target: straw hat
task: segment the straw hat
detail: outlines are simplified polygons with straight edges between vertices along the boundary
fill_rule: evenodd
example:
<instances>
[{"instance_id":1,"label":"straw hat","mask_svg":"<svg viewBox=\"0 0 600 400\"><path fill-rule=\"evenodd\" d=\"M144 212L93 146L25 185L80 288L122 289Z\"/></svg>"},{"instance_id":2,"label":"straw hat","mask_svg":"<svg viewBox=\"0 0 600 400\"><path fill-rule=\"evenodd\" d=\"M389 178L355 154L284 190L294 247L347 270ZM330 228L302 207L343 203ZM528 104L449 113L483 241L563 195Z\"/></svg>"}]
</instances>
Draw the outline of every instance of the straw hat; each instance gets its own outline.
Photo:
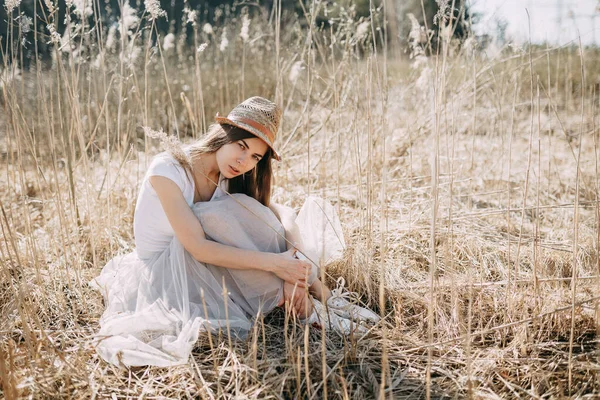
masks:
<instances>
[{"instance_id":1,"label":"straw hat","mask_svg":"<svg viewBox=\"0 0 600 400\"><path fill-rule=\"evenodd\" d=\"M264 141L272 150L275 159L281 160L280 156L274 148L274 140L279 128L282 114L282 110L274 103L262 97L256 96L246 100L231 110L227 117L221 117L218 112L215 118L217 123L231 125L245 130L253 134Z\"/></svg>"}]
</instances>

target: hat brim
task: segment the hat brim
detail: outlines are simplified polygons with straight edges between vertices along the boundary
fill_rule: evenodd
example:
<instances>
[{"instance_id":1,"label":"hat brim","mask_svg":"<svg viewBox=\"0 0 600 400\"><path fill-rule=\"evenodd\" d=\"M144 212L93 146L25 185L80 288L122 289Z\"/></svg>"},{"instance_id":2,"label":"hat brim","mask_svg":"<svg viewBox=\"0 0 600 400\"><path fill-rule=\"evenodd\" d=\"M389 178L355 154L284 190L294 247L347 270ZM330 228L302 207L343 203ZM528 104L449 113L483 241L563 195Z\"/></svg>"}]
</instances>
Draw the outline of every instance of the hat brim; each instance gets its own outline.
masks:
<instances>
[{"instance_id":1,"label":"hat brim","mask_svg":"<svg viewBox=\"0 0 600 400\"><path fill-rule=\"evenodd\" d=\"M225 117L219 116L217 115L215 118L216 122L222 125L231 125L247 131L254 135L265 142L269 147L272 150L273 156L277 161L281 161L281 157L270 142L263 133L249 125L239 122L233 121Z\"/></svg>"}]
</instances>

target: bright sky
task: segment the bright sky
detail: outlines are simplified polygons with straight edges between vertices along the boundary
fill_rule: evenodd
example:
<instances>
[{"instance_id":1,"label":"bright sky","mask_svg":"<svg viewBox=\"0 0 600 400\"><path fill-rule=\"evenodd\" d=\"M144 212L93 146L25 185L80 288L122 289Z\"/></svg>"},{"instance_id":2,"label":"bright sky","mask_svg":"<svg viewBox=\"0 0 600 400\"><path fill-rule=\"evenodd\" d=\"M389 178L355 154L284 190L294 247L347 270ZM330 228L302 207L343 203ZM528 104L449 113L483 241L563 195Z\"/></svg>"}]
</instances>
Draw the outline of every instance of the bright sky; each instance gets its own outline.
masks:
<instances>
[{"instance_id":1,"label":"bright sky","mask_svg":"<svg viewBox=\"0 0 600 400\"><path fill-rule=\"evenodd\" d=\"M466 0L471 2L473 10L483 15L477 29L479 33L488 33L493 34L497 25L496 21L500 19L507 22L507 36L518 43L527 42L529 37L528 28L528 19L526 9L529 11L531 24L531 36L532 42L541 42L546 40L552 44L564 44L570 41L577 43L578 30L583 44L593 44L600 45L600 0Z\"/></svg>"}]
</instances>

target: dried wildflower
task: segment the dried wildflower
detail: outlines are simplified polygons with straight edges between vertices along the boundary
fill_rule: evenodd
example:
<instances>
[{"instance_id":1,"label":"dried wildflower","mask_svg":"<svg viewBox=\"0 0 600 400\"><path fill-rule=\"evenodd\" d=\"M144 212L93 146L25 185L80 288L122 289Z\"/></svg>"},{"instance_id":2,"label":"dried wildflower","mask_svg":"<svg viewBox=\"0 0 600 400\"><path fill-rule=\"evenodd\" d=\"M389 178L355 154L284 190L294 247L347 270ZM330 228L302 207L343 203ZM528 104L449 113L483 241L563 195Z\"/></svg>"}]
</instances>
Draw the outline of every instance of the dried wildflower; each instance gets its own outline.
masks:
<instances>
[{"instance_id":1,"label":"dried wildflower","mask_svg":"<svg viewBox=\"0 0 600 400\"><path fill-rule=\"evenodd\" d=\"M47 27L48 30L50 35L50 40L48 44L52 43L57 44L61 44L62 40L61 36L56 30L54 25L52 24L48 24Z\"/></svg>"},{"instance_id":2,"label":"dried wildflower","mask_svg":"<svg viewBox=\"0 0 600 400\"><path fill-rule=\"evenodd\" d=\"M200 53L202 52L207 48L208 44L206 43L202 43L199 47L198 45L197 52Z\"/></svg>"},{"instance_id":3,"label":"dried wildflower","mask_svg":"<svg viewBox=\"0 0 600 400\"><path fill-rule=\"evenodd\" d=\"M184 14L186 18L186 23L188 23L192 25L192 26L196 26L197 15L197 11L195 10L191 10L190 8L186 7L184 9Z\"/></svg>"},{"instance_id":4,"label":"dried wildflower","mask_svg":"<svg viewBox=\"0 0 600 400\"><path fill-rule=\"evenodd\" d=\"M91 7L91 0L67 0L66 2L67 8L73 8L76 15L83 19L93 14L93 11Z\"/></svg>"},{"instance_id":5,"label":"dried wildflower","mask_svg":"<svg viewBox=\"0 0 600 400\"><path fill-rule=\"evenodd\" d=\"M163 48L166 52L167 51L175 47L175 35L172 33L168 33L165 37L163 43Z\"/></svg>"},{"instance_id":6,"label":"dried wildflower","mask_svg":"<svg viewBox=\"0 0 600 400\"><path fill-rule=\"evenodd\" d=\"M144 0L144 5L146 10L149 14L150 15L149 20L152 21L161 17L166 17L167 13L163 10L160 7L160 1L158 0Z\"/></svg>"},{"instance_id":7,"label":"dried wildflower","mask_svg":"<svg viewBox=\"0 0 600 400\"><path fill-rule=\"evenodd\" d=\"M105 45L105 48L109 49L113 48L113 47L115 43L115 33L117 29L116 23L109 28Z\"/></svg>"},{"instance_id":8,"label":"dried wildflower","mask_svg":"<svg viewBox=\"0 0 600 400\"><path fill-rule=\"evenodd\" d=\"M213 34L214 32L212 27L209 23L205 23L202 29L205 34Z\"/></svg>"},{"instance_id":9,"label":"dried wildflower","mask_svg":"<svg viewBox=\"0 0 600 400\"><path fill-rule=\"evenodd\" d=\"M449 8L448 6L449 0L436 0L436 2L438 6L438 11L434 17L433 19L433 23L438 25L440 21L444 21L446 19L446 15Z\"/></svg>"},{"instance_id":10,"label":"dried wildflower","mask_svg":"<svg viewBox=\"0 0 600 400\"><path fill-rule=\"evenodd\" d=\"M227 38L227 31L224 27L221 36L221 42L219 48L221 52L224 52L227 47L228 47L229 42Z\"/></svg>"},{"instance_id":11,"label":"dried wildflower","mask_svg":"<svg viewBox=\"0 0 600 400\"><path fill-rule=\"evenodd\" d=\"M359 40L363 39L368 33L370 25L370 21L365 21L361 23L357 26L356 33L356 39Z\"/></svg>"},{"instance_id":12,"label":"dried wildflower","mask_svg":"<svg viewBox=\"0 0 600 400\"><path fill-rule=\"evenodd\" d=\"M409 33L409 45L411 49L410 57L416 57L424 54L421 44L425 42L424 36L426 37L424 30L421 26L416 18L411 12L407 14L411 22L411 29Z\"/></svg>"},{"instance_id":13,"label":"dried wildflower","mask_svg":"<svg viewBox=\"0 0 600 400\"><path fill-rule=\"evenodd\" d=\"M7 14L9 14L16 8L18 8L21 2L21 0L6 0L5 2L5 6L7 10Z\"/></svg>"},{"instance_id":14,"label":"dried wildflower","mask_svg":"<svg viewBox=\"0 0 600 400\"><path fill-rule=\"evenodd\" d=\"M30 32L33 24L33 19L23 14L19 17L19 26L22 33L22 34L26 34Z\"/></svg>"},{"instance_id":15,"label":"dried wildflower","mask_svg":"<svg viewBox=\"0 0 600 400\"><path fill-rule=\"evenodd\" d=\"M51 0L44 0L44 3L48 9L48 10L51 14L53 13L55 8L54 5Z\"/></svg>"},{"instance_id":16,"label":"dried wildflower","mask_svg":"<svg viewBox=\"0 0 600 400\"><path fill-rule=\"evenodd\" d=\"M166 134L161 127L160 131L156 131L146 126L142 127L142 128L145 135L151 138L159 140L163 149L173 155L176 159L181 160L186 160L191 166L191 161L189 157L183 149L182 144L179 139L175 136Z\"/></svg>"},{"instance_id":17,"label":"dried wildflower","mask_svg":"<svg viewBox=\"0 0 600 400\"><path fill-rule=\"evenodd\" d=\"M406 15L409 17L411 24L411 29L408 36L409 36L409 41L413 41L417 43L421 42L420 41L422 28L414 15L415 14L409 13Z\"/></svg>"},{"instance_id":18,"label":"dried wildflower","mask_svg":"<svg viewBox=\"0 0 600 400\"><path fill-rule=\"evenodd\" d=\"M119 33L122 35L137 27L139 23L139 18L137 15L137 11L129 5L129 1L124 1L121 13L121 17L119 21Z\"/></svg>"},{"instance_id":19,"label":"dried wildflower","mask_svg":"<svg viewBox=\"0 0 600 400\"><path fill-rule=\"evenodd\" d=\"M296 83L302 70L306 69L305 68L302 61L297 61L292 65L288 78L291 83Z\"/></svg>"},{"instance_id":20,"label":"dried wildflower","mask_svg":"<svg viewBox=\"0 0 600 400\"><path fill-rule=\"evenodd\" d=\"M244 14L242 18L242 29L241 27L240 38L241 36L243 42L247 42L249 38L249 31L250 19L247 14Z\"/></svg>"}]
</instances>

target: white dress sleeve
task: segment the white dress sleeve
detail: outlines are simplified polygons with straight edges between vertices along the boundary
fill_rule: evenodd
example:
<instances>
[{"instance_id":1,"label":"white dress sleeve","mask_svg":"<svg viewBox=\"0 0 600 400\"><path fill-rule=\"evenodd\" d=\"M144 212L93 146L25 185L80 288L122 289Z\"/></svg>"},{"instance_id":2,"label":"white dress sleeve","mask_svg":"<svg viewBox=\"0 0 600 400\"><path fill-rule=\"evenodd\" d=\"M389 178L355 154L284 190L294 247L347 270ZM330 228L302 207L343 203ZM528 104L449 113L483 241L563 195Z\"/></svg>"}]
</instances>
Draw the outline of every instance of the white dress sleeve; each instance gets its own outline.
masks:
<instances>
[{"instance_id":1,"label":"white dress sleeve","mask_svg":"<svg viewBox=\"0 0 600 400\"><path fill-rule=\"evenodd\" d=\"M163 250L167 247L174 237L174 232L157 195L148 178L152 176L160 176L168 178L176 184L181 191L186 202L190 207L193 203L194 193L194 187L192 179L188 177L183 167L172 157L167 153L161 153L155 157L151 163L140 188L134 215L134 235L137 252L140 257L146 259Z\"/></svg>"},{"instance_id":2,"label":"white dress sleeve","mask_svg":"<svg viewBox=\"0 0 600 400\"><path fill-rule=\"evenodd\" d=\"M165 177L173 181L180 189L184 194L191 183L191 179L182 166L172 157L166 153L161 153L155 157L150 165L146 176L148 178L152 176L160 176Z\"/></svg>"}]
</instances>

